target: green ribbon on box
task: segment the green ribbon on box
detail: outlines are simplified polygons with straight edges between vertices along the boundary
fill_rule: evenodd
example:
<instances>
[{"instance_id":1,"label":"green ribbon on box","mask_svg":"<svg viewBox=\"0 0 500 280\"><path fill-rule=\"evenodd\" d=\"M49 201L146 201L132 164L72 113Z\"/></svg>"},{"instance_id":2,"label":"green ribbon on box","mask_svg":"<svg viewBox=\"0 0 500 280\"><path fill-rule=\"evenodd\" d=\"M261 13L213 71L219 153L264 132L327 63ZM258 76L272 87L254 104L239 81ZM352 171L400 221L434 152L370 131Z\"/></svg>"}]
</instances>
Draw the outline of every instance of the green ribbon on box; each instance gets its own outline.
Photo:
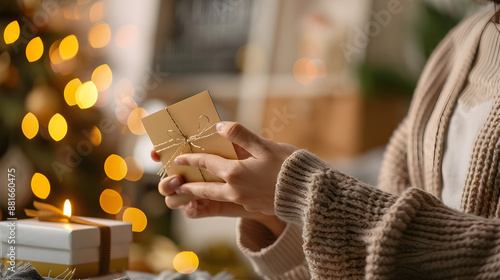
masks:
<instances>
[{"instance_id":1,"label":"green ribbon on box","mask_svg":"<svg viewBox=\"0 0 500 280\"><path fill-rule=\"evenodd\" d=\"M34 201L34 207L38 210L28 209L24 209L27 216L36 218L40 221L67 223L73 223L99 227L100 234L100 242L101 244L99 250L99 275L104 275L109 273L110 266L111 250L111 235L109 226L92 222L76 217L71 216L69 217L65 215L60 209L52 205L45 203Z\"/></svg>"}]
</instances>

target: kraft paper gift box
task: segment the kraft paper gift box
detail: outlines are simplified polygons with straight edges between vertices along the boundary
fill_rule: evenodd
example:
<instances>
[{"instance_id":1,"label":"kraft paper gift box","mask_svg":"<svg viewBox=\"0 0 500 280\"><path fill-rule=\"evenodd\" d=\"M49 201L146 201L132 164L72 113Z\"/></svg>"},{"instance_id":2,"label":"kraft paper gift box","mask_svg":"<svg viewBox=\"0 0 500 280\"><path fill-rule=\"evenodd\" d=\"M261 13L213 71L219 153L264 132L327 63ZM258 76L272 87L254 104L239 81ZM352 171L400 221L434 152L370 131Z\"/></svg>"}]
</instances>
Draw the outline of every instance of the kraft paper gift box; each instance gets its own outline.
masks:
<instances>
[{"instance_id":1,"label":"kraft paper gift box","mask_svg":"<svg viewBox=\"0 0 500 280\"><path fill-rule=\"evenodd\" d=\"M178 174L182 176L186 182L197 182L204 181L211 182L224 181L209 172L192 167L176 165L174 162L175 157L187 153L206 153L215 154L230 159L237 159L232 143L219 135L216 130L215 126L220 120L219 116L208 91L205 91L196 95L169 106L142 119L145 128L155 148L159 155L164 168L162 176Z\"/></svg>"},{"instance_id":2,"label":"kraft paper gift box","mask_svg":"<svg viewBox=\"0 0 500 280\"><path fill-rule=\"evenodd\" d=\"M23 219L21 220L0 222L1 259L8 268L11 255L11 246L15 246L15 261L30 262L41 275L55 277L76 268L73 278L85 278L99 275L99 252L101 244L99 227L72 223L39 221L35 219ZM117 273L125 271L128 266L129 245L132 240L132 224L119 221L84 217L85 220L103 225L109 226L111 234L109 273ZM8 239L11 232L11 222L15 222L15 230L13 239L16 244L9 244Z\"/></svg>"}]
</instances>

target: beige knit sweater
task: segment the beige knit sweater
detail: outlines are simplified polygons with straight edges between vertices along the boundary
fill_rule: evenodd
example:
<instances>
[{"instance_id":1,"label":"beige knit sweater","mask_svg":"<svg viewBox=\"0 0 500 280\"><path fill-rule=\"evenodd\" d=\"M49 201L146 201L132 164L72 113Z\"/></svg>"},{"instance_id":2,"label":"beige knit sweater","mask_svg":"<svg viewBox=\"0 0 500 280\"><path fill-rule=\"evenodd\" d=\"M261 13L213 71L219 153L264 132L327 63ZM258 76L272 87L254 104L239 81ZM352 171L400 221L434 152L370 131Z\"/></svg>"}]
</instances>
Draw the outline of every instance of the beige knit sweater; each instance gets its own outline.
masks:
<instances>
[{"instance_id":1,"label":"beige knit sweater","mask_svg":"<svg viewBox=\"0 0 500 280\"><path fill-rule=\"evenodd\" d=\"M495 99L493 108L476 141L463 193L461 212L448 208L437 197L441 197L441 168L445 135L452 111L463 88L472 65L482 31L495 12L489 9L466 19L449 34L433 53L422 75L408 114L391 139L386 152L379 180L379 188L375 188L339 172L320 159L304 150L297 151L285 161L279 174L275 198L275 211L279 218L287 222L287 227L277 241L265 227L251 220L240 220L238 242L241 249L249 258L260 275L270 279L408 279L500 279L500 218L500 125L500 99ZM433 118L429 117L434 109L441 113ZM428 137L424 140L424 129L429 129ZM437 98L441 93L447 98Z\"/></svg>"}]
</instances>

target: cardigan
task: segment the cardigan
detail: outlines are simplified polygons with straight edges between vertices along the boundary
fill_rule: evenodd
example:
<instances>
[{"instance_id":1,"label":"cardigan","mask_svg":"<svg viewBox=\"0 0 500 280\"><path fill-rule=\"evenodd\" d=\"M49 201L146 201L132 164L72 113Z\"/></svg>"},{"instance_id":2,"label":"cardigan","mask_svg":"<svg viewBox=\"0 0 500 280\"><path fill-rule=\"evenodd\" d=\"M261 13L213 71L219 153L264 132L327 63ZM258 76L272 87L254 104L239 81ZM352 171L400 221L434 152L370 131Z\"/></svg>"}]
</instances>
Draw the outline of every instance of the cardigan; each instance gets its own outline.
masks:
<instances>
[{"instance_id":1,"label":"cardigan","mask_svg":"<svg viewBox=\"0 0 500 280\"><path fill-rule=\"evenodd\" d=\"M463 191L460 211L445 206L440 199L442 182L441 171L444 141L451 114L471 68L482 31L494 14L493 10L479 12L463 21L449 33L432 54L419 80L408 114L391 137L385 153L377 189L336 170L319 158L304 150L297 150L285 160L278 176L275 195L275 214L288 225L276 240L267 228L253 220L240 219L238 225L238 245L260 275L268 279L500 279L500 213L500 169L500 99L496 98L492 109L475 142ZM424 139L424 129L430 129L429 137ZM440 113L431 118L431 113L436 110ZM437 99L440 94L446 97Z\"/></svg>"},{"instance_id":2,"label":"cardigan","mask_svg":"<svg viewBox=\"0 0 500 280\"><path fill-rule=\"evenodd\" d=\"M494 101L494 97L499 96L500 74L500 48L498 48L500 40L500 33L498 28L495 23L489 22L483 30L471 71L468 75L465 88L460 95L449 122L445 141L441 172L442 174L442 185L441 198L446 205L456 209L460 208L462 190L464 186L468 170L469 159L472 153L475 141L488 115L491 111ZM438 111L433 111L433 115L439 113ZM439 99L447 96L440 95ZM424 134L424 138L429 136Z\"/></svg>"}]
</instances>

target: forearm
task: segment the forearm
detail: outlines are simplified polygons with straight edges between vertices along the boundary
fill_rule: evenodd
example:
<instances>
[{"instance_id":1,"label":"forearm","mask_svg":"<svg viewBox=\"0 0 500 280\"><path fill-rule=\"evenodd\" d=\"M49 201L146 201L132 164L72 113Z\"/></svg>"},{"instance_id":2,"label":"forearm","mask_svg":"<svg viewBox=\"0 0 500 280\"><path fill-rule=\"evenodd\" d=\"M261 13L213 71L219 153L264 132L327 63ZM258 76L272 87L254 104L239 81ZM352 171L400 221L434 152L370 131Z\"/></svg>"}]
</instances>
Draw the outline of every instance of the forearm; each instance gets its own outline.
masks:
<instances>
[{"instance_id":1,"label":"forearm","mask_svg":"<svg viewBox=\"0 0 500 280\"><path fill-rule=\"evenodd\" d=\"M278 216L285 221L301 225L303 229L304 250L313 278L325 278L326 274L352 279L386 279L388 275L395 279L500 279L500 220L483 218L462 213L447 207L438 199L418 188L410 188L399 197L374 188L331 168L313 155L305 151L297 151L284 164L277 187L276 203Z\"/></svg>"}]
</instances>

